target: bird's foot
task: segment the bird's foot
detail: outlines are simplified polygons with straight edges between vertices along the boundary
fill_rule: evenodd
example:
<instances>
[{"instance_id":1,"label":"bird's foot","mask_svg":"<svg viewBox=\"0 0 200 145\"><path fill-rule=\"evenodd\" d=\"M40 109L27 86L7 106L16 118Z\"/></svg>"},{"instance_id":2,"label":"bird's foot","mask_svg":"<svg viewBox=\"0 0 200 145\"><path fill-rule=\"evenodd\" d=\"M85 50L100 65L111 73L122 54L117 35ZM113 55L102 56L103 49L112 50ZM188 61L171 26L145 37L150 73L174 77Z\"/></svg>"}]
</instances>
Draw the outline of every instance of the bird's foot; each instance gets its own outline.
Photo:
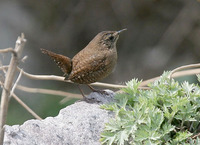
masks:
<instances>
[{"instance_id":1,"label":"bird's foot","mask_svg":"<svg viewBox=\"0 0 200 145\"><path fill-rule=\"evenodd\" d=\"M106 96L110 94L108 92L104 90L99 90L97 89L92 92L96 92L102 95L106 95Z\"/></svg>"},{"instance_id":2,"label":"bird's foot","mask_svg":"<svg viewBox=\"0 0 200 145\"><path fill-rule=\"evenodd\" d=\"M89 85L87 86L94 92L96 92L102 95L109 95L109 93L107 91L103 90L96 89Z\"/></svg>"}]
</instances>

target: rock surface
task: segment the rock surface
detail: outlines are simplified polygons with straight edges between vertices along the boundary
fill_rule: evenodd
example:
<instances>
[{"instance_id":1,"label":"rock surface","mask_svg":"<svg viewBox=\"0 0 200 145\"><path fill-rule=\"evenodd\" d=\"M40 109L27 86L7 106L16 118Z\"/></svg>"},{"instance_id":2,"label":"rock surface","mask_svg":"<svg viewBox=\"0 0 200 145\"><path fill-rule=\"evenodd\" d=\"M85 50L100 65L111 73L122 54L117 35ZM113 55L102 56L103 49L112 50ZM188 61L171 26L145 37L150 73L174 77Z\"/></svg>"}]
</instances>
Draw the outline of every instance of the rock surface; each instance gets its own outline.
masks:
<instances>
[{"instance_id":1,"label":"rock surface","mask_svg":"<svg viewBox=\"0 0 200 145\"><path fill-rule=\"evenodd\" d=\"M113 113L105 110L101 109L99 103L105 102L109 102L112 100L114 93L109 91L108 90L107 94L92 93L88 96L96 99L98 103L88 103L84 101L81 101L62 109L56 117L48 117L45 119L40 121L38 120L30 120L26 121L23 125L5 126L5 132L4 145L100 145L99 138L100 140L100 134L104 127L106 122L108 122L111 117L113 117Z\"/></svg>"}]
</instances>

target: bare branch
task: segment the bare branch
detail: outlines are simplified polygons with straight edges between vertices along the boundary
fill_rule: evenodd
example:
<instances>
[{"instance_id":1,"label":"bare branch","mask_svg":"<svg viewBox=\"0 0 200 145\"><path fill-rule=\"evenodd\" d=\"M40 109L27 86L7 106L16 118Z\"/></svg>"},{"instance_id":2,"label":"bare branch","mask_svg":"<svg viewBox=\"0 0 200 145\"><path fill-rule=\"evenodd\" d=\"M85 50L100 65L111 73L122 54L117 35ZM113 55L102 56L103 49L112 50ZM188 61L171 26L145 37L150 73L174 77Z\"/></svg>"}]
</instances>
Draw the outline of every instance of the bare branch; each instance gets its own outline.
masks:
<instances>
[{"instance_id":1,"label":"bare branch","mask_svg":"<svg viewBox=\"0 0 200 145\"><path fill-rule=\"evenodd\" d=\"M96 82L89 85L95 86L104 87L118 89L127 87L124 85L119 85L106 83Z\"/></svg>"},{"instance_id":2,"label":"bare branch","mask_svg":"<svg viewBox=\"0 0 200 145\"><path fill-rule=\"evenodd\" d=\"M178 68L176 69L174 71L173 69L172 77L175 78L183 76L187 76L191 75L198 74L200 73L200 69L194 69L178 72L177 71L177 69L179 70L179 71L183 69L184 67L184 69L189 68L199 67L200 65L200 64L195 64L191 65L183 66L179 69ZM22 73L27 77L32 79L41 80L53 80L60 81L64 82L73 83L72 81L68 80L64 80L64 77L53 75L36 75L30 74L26 72L23 71ZM91 84L89 84L93 86L104 87L118 89L127 87L124 85L119 85L106 83L96 82ZM149 83L154 81L160 77L156 77L151 79L150 79L142 82L140 86L141 87L145 86Z\"/></svg>"},{"instance_id":3,"label":"bare branch","mask_svg":"<svg viewBox=\"0 0 200 145\"><path fill-rule=\"evenodd\" d=\"M1 70L3 70L4 73L4 70L6 74L5 68L6 69L8 69L9 65L4 65L3 67L1 63L0 71Z\"/></svg>"},{"instance_id":4,"label":"bare branch","mask_svg":"<svg viewBox=\"0 0 200 145\"><path fill-rule=\"evenodd\" d=\"M28 57L29 56L25 56L20 60L24 63L25 62Z\"/></svg>"},{"instance_id":5,"label":"bare branch","mask_svg":"<svg viewBox=\"0 0 200 145\"><path fill-rule=\"evenodd\" d=\"M5 68L5 65L4 67L0 61L0 67L1 65L0 70L2 70L4 74L4 77L7 71L5 70L9 67L7 65Z\"/></svg>"},{"instance_id":6,"label":"bare branch","mask_svg":"<svg viewBox=\"0 0 200 145\"><path fill-rule=\"evenodd\" d=\"M15 89L22 75L22 71L21 70L16 81L14 84L10 93L10 98L14 92Z\"/></svg>"},{"instance_id":7,"label":"bare branch","mask_svg":"<svg viewBox=\"0 0 200 145\"><path fill-rule=\"evenodd\" d=\"M27 92L34 93L48 94L52 95L56 95L65 97L70 98L74 98L74 97L77 98L81 98L81 95L71 93L60 91L53 90L47 89L34 88L24 87L26 86L17 85L17 89ZM73 97L71 97L72 95Z\"/></svg>"},{"instance_id":8,"label":"bare branch","mask_svg":"<svg viewBox=\"0 0 200 145\"><path fill-rule=\"evenodd\" d=\"M41 120L43 119L39 116L29 107L19 98L17 97L15 93L12 94L12 95L15 100L21 105L33 116L34 116L36 119Z\"/></svg>"},{"instance_id":9,"label":"bare branch","mask_svg":"<svg viewBox=\"0 0 200 145\"><path fill-rule=\"evenodd\" d=\"M169 78L171 78L174 73L182 70L187 69L193 68L200 67L200 63L196 64L194 64L186 65L179 67L171 71Z\"/></svg>"},{"instance_id":10,"label":"bare branch","mask_svg":"<svg viewBox=\"0 0 200 145\"><path fill-rule=\"evenodd\" d=\"M26 72L22 70L23 75L24 75L29 78L31 79L40 80L53 80L60 81L64 82L73 83L73 82L69 80L65 80L64 81L65 77L53 75L34 75ZM127 87L124 85L118 85L105 83L95 82L97 83L93 83L90 85L102 87L115 88L117 89ZM17 69L21 70L20 68Z\"/></svg>"},{"instance_id":11,"label":"bare branch","mask_svg":"<svg viewBox=\"0 0 200 145\"><path fill-rule=\"evenodd\" d=\"M0 127L1 131L0 136L0 144L3 144L4 134L4 129L3 127L6 121L8 107L10 91L13 83L14 78L17 68L19 57L20 57L26 41L23 34L22 34L20 38L19 36L16 42L15 48L14 50L16 51L17 55L12 55L8 70L6 74L5 82L1 97L0 117Z\"/></svg>"},{"instance_id":12,"label":"bare branch","mask_svg":"<svg viewBox=\"0 0 200 145\"><path fill-rule=\"evenodd\" d=\"M185 70L186 66L185 69L184 66L180 67L180 69L178 68L173 70L176 70L172 73L171 78L176 78L184 76L188 76L198 74L200 74L200 68L196 69L187 70L183 71L177 72L179 70L183 70L183 67ZM147 80L143 81L140 85L140 87L145 86L146 86L150 83L158 79L159 79L160 76ZM187 65L190 66L188 68L192 66Z\"/></svg>"},{"instance_id":13,"label":"bare branch","mask_svg":"<svg viewBox=\"0 0 200 145\"><path fill-rule=\"evenodd\" d=\"M35 75L28 73L24 71L22 71L22 74L31 79L40 80L52 80L65 82L74 83L69 80L64 80L64 77L60 76L52 75ZM200 69L193 69L184 71L176 72L175 74L175 71L172 75L172 77L175 78L183 76L187 76L191 75L198 74L200 73ZM126 87L125 85L120 85L112 84L97 82L95 83L90 84L93 86L105 87L109 88L113 88L118 89ZM141 87L145 86L151 82L156 81L154 80L159 79L160 76L153 78L143 81L140 86ZM0 66L0 70L7 68L9 67L7 66L2 66L1 68ZM19 71L22 69L18 68Z\"/></svg>"},{"instance_id":14,"label":"bare branch","mask_svg":"<svg viewBox=\"0 0 200 145\"><path fill-rule=\"evenodd\" d=\"M5 49L0 49L0 53L8 53L10 52L13 53L16 57L17 55L16 51L12 48L7 48Z\"/></svg>"},{"instance_id":15,"label":"bare branch","mask_svg":"<svg viewBox=\"0 0 200 145\"><path fill-rule=\"evenodd\" d=\"M160 78L160 76L158 77L153 78L143 81L142 83L141 81L140 87L146 86L150 83L155 81L156 80Z\"/></svg>"}]
</instances>

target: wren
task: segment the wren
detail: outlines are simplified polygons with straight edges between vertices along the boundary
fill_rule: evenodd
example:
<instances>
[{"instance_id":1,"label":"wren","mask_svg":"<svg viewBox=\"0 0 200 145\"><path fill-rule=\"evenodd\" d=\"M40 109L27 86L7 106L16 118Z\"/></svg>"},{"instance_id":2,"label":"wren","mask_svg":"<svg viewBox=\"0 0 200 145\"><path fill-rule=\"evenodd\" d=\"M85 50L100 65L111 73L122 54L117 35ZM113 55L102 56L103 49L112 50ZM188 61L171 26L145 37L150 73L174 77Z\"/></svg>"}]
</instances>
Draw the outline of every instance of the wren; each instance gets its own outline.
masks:
<instances>
[{"instance_id":1,"label":"wren","mask_svg":"<svg viewBox=\"0 0 200 145\"><path fill-rule=\"evenodd\" d=\"M123 29L119 31L104 31L99 33L91 40L87 46L78 53L71 59L68 57L43 49L41 49L42 53L49 55L56 63L64 73L65 77L65 80L70 80L75 83L80 84L88 84L93 83L102 79L108 76L113 70L116 64L117 60L117 54L116 43L119 37L120 33L126 30L127 29Z\"/></svg>"}]
</instances>

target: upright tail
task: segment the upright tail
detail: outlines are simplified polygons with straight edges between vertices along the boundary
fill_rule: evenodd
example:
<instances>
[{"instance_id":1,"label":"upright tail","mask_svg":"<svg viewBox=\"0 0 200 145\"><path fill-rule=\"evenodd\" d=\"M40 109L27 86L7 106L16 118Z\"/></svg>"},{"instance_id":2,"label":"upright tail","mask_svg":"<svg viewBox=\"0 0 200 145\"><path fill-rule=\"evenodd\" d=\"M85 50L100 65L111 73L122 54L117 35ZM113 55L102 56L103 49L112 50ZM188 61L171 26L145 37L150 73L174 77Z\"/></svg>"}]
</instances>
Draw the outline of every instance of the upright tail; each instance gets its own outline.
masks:
<instances>
[{"instance_id":1,"label":"upright tail","mask_svg":"<svg viewBox=\"0 0 200 145\"><path fill-rule=\"evenodd\" d=\"M58 54L55 53L48 50L44 49L41 48L41 52L44 54L46 54L52 58L50 59L53 59L55 63L56 61L57 66L66 74L64 75L69 75L71 73L72 69L72 63L71 59L65 56Z\"/></svg>"}]
</instances>

